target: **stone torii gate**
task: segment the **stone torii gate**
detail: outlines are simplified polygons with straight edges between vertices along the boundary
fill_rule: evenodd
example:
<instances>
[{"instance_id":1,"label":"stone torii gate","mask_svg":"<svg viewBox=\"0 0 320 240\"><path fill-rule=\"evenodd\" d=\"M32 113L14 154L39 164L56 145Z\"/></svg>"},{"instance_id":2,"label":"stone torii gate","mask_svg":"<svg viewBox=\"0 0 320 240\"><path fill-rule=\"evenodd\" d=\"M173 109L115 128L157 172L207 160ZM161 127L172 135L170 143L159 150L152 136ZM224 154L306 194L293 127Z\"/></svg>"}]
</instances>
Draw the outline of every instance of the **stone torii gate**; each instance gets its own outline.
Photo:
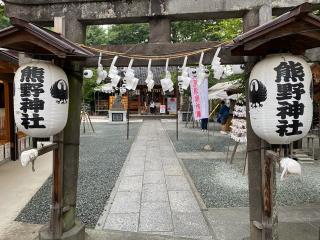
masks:
<instances>
[{"instance_id":1,"label":"stone torii gate","mask_svg":"<svg viewBox=\"0 0 320 240\"><path fill-rule=\"evenodd\" d=\"M189 20L235 18L243 18L243 25L244 31L248 31L271 20L273 15L281 14L290 8L304 2L300 0L219 0L215 1L207 0L140 0L136 1L128 0L105 1L99 0L36 0L29 2L22 0L5 0L6 14L10 17L16 17L47 26L52 26L54 22L54 17L65 17L64 29L66 38L77 43L83 43L85 39L86 26L94 24L115 24L149 22L150 26L149 44L138 45L126 53L152 55L156 53L166 54L164 48L168 52L179 49L185 51L213 46L214 43L204 43L170 44L170 22L177 20ZM262 182L263 176L254 168L260 166L253 164L250 168L250 163L261 160L261 154L257 152L249 155L249 168L250 182L249 186L250 204L250 236L252 240L269 239L255 224L263 222L263 188L258 183ZM224 63L244 63L244 58L231 58L230 49L225 48L221 53ZM68 154L68 161L70 165L79 166L78 146L72 149L73 153ZM66 191L72 206L76 205L76 184L72 184ZM69 232L71 233L75 220L74 208L65 210L70 212L65 220L70 224ZM101 49L114 50L122 53L131 46L100 46ZM67 175L77 176L77 166L65 170ZM205 57L203 63L210 64L213 54L208 52ZM256 146L259 139L253 138L248 138L248 145ZM315 9L320 5L320 0L309 0ZM96 66L96 57L87 62L87 66ZM146 65L148 61L135 61L134 66ZM124 66L128 65L128 60L120 60L117 65ZM170 65L181 65L182 61L172 61ZM80 136L76 133L72 141L78 142ZM197 63L198 58L190 58L189 63ZM154 65L164 65L163 61L155 61ZM69 238L78 239L76 235ZM73 130L79 130L77 125ZM102 62L106 65L110 62Z\"/></svg>"}]
</instances>

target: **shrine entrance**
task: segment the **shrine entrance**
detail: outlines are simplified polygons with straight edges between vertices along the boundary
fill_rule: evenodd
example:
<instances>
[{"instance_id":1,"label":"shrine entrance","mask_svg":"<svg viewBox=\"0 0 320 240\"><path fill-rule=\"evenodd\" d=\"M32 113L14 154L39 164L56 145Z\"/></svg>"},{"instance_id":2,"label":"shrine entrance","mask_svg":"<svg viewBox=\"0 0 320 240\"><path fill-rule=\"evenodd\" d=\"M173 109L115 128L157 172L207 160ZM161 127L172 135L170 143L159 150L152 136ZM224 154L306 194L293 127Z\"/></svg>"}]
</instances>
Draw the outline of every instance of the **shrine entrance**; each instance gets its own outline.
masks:
<instances>
[{"instance_id":1,"label":"shrine entrance","mask_svg":"<svg viewBox=\"0 0 320 240\"><path fill-rule=\"evenodd\" d=\"M68 123L62 134L54 136L54 144L44 149L43 152L55 150L53 204L50 227L40 233L40 239L77 239L81 240L85 238L84 226L76 221L76 214L77 180L79 157L80 96L82 81L82 67L87 66L96 66L97 60L97 52L113 55L125 52L124 58L120 59L117 66L128 66L128 58L143 55L147 57L134 62L134 66L146 66L146 60L152 56L156 59L155 65L164 65L167 58L173 58L169 65L181 66L181 59L175 59L173 55L190 53L189 64L199 64L199 54L206 52L202 64L210 65L217 47L222 47L220 56L223 63L246 63L248 75L257 58L249 58L248 62L241 56L250 54L250 49L256 50L257 42L252 43L247 39L245 34L237 40L236 48L231 49L230 45L213 42L170 44L170 19L197 19L227 16L238 16L243 17L244 29L251 36L253 28L271 21L272 15L272 6L266 3L260 6L247 1L240 9L220 9L209 1L203 1L204 4L199 6L192 1L188 1L184 8L169 1L160 1L148 1L144 4L127 8L127 14L123 15L122 11L113 11L128 6L127 2L117 1L108 6L114 14L104 15L95 14L101 10L106 11L100 4L111 4L106 2L66 3L55 3L51 8L47 8L47 3L40 1L38 6L24 4L17 0L12 0L6 8L9 16L18 16L28 20L45 24L54 22L56 30L69 39L79 43L84 42L86 25L94 22L103 23L112 23L150 21L150 43L136 46L98 46L93 50L83 45L74 44L56 34L49 33L44 29L27 22L16 19L12 19L16 31L21 34L20 39L29 36L27 43L38 48L36 53L31 53L33 57L42 58L45 54L48 59L50 54L55 56L57 63L62 65L68 73L70 84L70 103L73 108L69 112ZM210 229L201 227L206 223L193 196L190 198L190 189L181 175L179 168L163 167L164 174L159 173L162 166L177 166L178 160L174 154L172 146L164 134L161 128L155 127L155 123L146 123L141 130L142 135L140 144L135 145L136 154L131 155L129 161L134 168L126 168L127 172L122 174L127 179L119 184L114 206L110 207L115 219L110 224L117 224L117 217L122 214L128 214L126 218L137 218L137 211L122 213L123 205L132 204L132 208L143 206L139 199L141 194L135 194L137 189L142 187L141 183L147 176L132 175L134 171L138 171L139 161L148 160L142 166L150 171L158 172L159 184L164 184L161 175L169 176L166 180L169 200L174 198L176 205L168 205L167 201L160 201L156 204L146 204L143 214L153 217L155 212L162 214L161 220L173 217L167 210L174 209L180 214L175 215L176 225L186 226L181 219L189 219L190 226L199 224L199 231L192 236L210 237ZM264 150L263 141L255 135L248 119L248 144L251 148L248 152L249 172L250 236L251 240L270 239L278 239L277 232L277 213L273 208L274 201L272 187L274 162L279 158L273 152ZM29 46L19 45L20 41L12 41L12 32L0 35L0 46L27 52ZM158 218L153 218L152 224L146 221L144 231L151 231L149 227L153 224L158 225ZM155 197L155 193L167 191L159 189L149 189L149 197ZM162 232L166 232L170 235L174 231L172 227L164 224ZM62 13L61 7L69 9L64 17L57 17L53 19L53 16ZM276 9L277 14L292 6L288 4ZM112 59L108 58L101 61L105 66L109 66ZM162 165L160 167L156 156L161 156ZM149 181L154 181L153 177L158 174L154 173ZM163 57L159 58L157 54L159 50ZM300 14L301 9L299 7L295 14ZM232 54L241 55L240 57L233 57ZM148 146L148 141L155 143ZM185 212L192 213L186 217ZM107 217L104 223L109 223ZM199 236L199 232L206 233Z\"/></svg>"}]
</instances>

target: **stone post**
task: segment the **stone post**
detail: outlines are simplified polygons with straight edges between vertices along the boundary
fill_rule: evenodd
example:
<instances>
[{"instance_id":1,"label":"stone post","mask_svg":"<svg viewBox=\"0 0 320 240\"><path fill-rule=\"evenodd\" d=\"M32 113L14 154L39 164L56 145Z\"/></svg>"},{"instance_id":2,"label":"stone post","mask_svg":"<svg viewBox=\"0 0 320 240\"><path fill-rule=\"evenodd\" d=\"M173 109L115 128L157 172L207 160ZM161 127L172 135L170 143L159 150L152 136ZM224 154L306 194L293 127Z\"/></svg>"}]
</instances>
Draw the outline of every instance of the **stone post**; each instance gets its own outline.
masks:
<instances>
[{"instance_id":1,"label":"stone post","mask_svg":"<svg viewBox=\"0 0 320 240\"><path fill-rule=\"evenodd\" d=\"M278 239L277 230L277 212L275 204L275 201L272 201L273 208L270 216L267 216L264 207L264 191L266 183L266 177L267 175L266 170L273 172L275 166L273 161L267 161L264 148L266 143L253 132L249 116L249 104L247 100L247 136L248 166L249 194L250 216L250 240L265 240ZM244 32L248 31L271 20L272 20L272 13L271 2L256 9L249 10L245 15L243 21ZM248 57L246 67L246 99L249 100L249 76L252 68L259 59L256 57ZM272 194L274 200L276 190L275 179L275 175L271 174L272 187L274 188Z\"/></svg>"},{"instance_id":2,"label":"stone post","mask_svg":"<svg viewBox=\"0 0 320 240\"><path fill-rule=\"evenodd\" d=\"M67 125L64 130L63 163L63 232L70 232L73 237L67 239L75 239L80 240L84 239L84 226L76 221L76 208L77 186L79 163L79 153L80 131L80 117L82 98L82 70L80 67L77 72L72 72L68 71L67 73L69 84L69 109ZM73 12L71 9L65 17L65 25L63 29L65 30L65 37L73 42L82 43L85 41L86 26L85 26L76 19L77 13Z\"/></svg>"},{"instance_id":3,"label":"stone post","mask_svg":"<svg viewBox=\"0 0 320 240\"><path fill-rule=\"evenodd\" d=\"M76 209L77 187L79 164L79 153L80 131L80 115L82 99L82 70L80 66L75 63L71 71L69 66L65 71L68 77L69 87L69 107L67 124L63 132L63 158L62 162L63 166L62 173L62 235L57 239L69 240L85 240L85 226L76 220ZM66 16L55 18L55 29L59 31L62 35L65 31L65 37L73 42L83 43L85 39L85 26L80 23L76 18L77 14L71 11ZM41 240L47 239L52 240L57 238L51 235L49 230L43 229L39 234Z\"/></svg>"}]
</instances>

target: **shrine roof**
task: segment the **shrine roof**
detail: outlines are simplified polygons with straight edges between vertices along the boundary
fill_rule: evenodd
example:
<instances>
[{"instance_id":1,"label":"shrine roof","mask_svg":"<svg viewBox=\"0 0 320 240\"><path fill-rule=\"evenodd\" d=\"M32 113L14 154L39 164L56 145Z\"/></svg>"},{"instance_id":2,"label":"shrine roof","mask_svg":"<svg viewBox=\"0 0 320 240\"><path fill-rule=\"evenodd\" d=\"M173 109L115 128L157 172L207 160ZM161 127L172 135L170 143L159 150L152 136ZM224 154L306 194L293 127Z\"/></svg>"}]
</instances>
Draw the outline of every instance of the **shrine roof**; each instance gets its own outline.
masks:
<instances>
[{"instance_id":1,"label":"shrine roof","mask_svg":"<svg viewBox=\"0 0 320 240\"><path fill-rule=\"evenodd\" d=\"M313 48L320 47L320 18L311 13L313 7L308 3L303 3L271 21L242 34L234 39L234 45L231 51L233 55L251 56L258 55L265 55L273 53L286 52L290 52L298 54L302 54L305 50Z\"/></svg>"},{"instance_id":2,"label":"shrine roof","mask_svg":"<svg viewBox=\"0 0 320 240\"><path fill-rule=\"evenodd\" d=\"M12 26L11 26L0 31L0 47L7 48L12 50L24 52L29 53L35 55L55 55L61 58L86 58L94 55L93 53L81 47L69 40L63 37L59 34L55 32L45 28L23 20L15 18L10 18Z\"/></svg>"}]
</instances>

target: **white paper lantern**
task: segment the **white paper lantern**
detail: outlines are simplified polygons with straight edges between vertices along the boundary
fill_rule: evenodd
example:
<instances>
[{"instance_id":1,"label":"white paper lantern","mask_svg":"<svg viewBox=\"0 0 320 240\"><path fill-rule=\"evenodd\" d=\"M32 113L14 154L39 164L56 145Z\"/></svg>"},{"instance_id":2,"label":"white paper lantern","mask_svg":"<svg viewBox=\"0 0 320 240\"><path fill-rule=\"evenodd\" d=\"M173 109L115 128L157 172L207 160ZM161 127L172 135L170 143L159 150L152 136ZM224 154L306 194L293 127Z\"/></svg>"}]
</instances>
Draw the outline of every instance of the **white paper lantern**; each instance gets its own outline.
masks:
<instances>
[{"instance_id":1,"label":"white paper lantern","mask_svg":"<svg viewBox=\"0 0 320 240\"><path fill-rule=\"evenodd\" d=\"M303 138L308 132L311 126L313 110L312 90L312 75L310 67L305 60L300 57L289 54L276 54L265 57L265 59L257 63L252 70L249 81L249 95L250 117L253 130L258 136L271 144L288 144L293 141Z\"/></svg>"},{"instance_id":2,"label":"white paper lantern","mask_svg":"<svg viewBox=\"0 0 320 240\"><path fill-rule=\"evenodd\" d=\"M83 77L87 79L89 79L93 77L93 71L89 69L87 69L83 71Z\"/></svg>"},{"instance_id":3,"label":"white paper lantern","mask_svg":"<svg viewBox=\"0 0 320 240\"><path fill-rule=\"evenodd\" d=\"M14 80L15 93L14 98L14 112L16 124L19 130L28 135L34 137L48 137L56 134L63 130L66 124L68 116L69 96L69 88L67 76L63 70L50 62L34 60L31 63L25 64L18 68Z\"/></svg>"},{"instance_id":4,"label":"white paper lantern","mask_svg":"<svg viewBox=\"0 0 320 240\"><path fill-rule=\"evenodd\" d=\"M244 71L244 66L242 65L233 65L231 66L233 74L242 74Z\"/></svg>"},{"instance_id":5,"label":"white paper lantern","mask_svg":"<svg viewBox=\"0 0 320 240\"><path fill-rule=\"evenodd\" d=\"M126 93L127 89L126 84L122 84L122 85L119 89L120 94L123 95Z\"/></svg>"}]
</instances>

